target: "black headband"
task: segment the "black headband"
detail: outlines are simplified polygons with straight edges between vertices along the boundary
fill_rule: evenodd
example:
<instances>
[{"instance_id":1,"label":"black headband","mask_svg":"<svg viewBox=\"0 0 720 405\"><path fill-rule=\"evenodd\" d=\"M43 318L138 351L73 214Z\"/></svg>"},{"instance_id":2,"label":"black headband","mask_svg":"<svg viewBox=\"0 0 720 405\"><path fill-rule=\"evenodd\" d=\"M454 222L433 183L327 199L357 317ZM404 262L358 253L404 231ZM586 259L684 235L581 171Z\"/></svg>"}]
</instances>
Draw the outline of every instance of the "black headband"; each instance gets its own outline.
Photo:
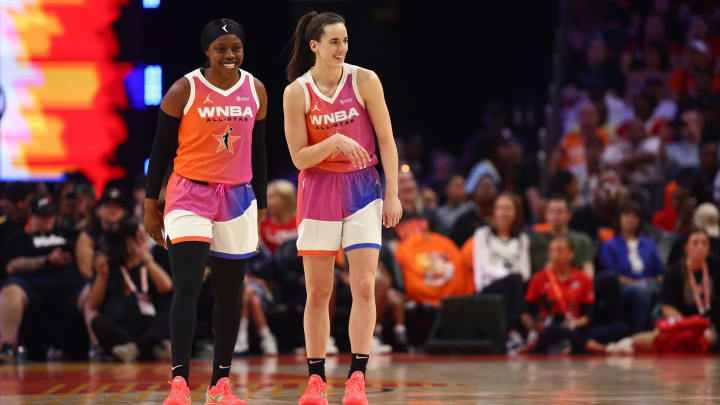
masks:
<instances>
[{"instance_id":1,"label":"black headband","mask_svg":"<svg viewBox=\"0 0 720 405\"><path fill-rule=\"evenodd\" d=\"M205 31L201 39L202 50L206 51L214 40L221 36L229 34L237 36L244 44L245 42L243 29L235 23L230 22L228 23L218 21L220 22L214 24Z\"/></svg>"}]
</instances>

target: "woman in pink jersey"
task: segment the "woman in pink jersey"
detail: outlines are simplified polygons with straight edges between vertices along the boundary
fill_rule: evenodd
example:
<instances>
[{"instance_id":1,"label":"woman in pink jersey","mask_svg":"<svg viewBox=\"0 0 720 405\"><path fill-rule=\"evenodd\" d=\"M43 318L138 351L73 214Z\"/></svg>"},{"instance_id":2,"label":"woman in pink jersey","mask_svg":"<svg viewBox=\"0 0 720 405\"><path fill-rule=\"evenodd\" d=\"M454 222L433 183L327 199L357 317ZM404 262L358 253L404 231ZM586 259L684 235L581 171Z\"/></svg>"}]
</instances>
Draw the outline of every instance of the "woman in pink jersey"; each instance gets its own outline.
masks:
<instances>
[{"instance_id":1,"label":"woman in pink jersey","mask_svg":"<svg viewBox=\"0 0 720 405\"><path fill-rule=\"evenodd\" d=\"M353 299L349 328L352 358L343 404L348 405L367 404L364 379L376 318L374 283L381 240L381 223L388 227L396 226L402 212L397 193L398 156L381 82L374 72L344 63L348 47L348 37L344 19L336 14L309 12L300 19L294 35L293 53L286 71L291 84L286 87L283 100L286 138L293 162L300 171L298 189L298 252L303 258L307 292L304 325L310 379L305 394L300 398L299 405L327 405L324 360L330 328L328 306L333 286L333 264L340 247L346 252L350 267L350 281ZM384 200L379 176L374 166L377 162L373 136L376 132L385 174Z\"/></svg>"},{"instance_id":2,"label":"woman in pink jersey","mask_svg":"<svg viewBox=\"0 0 720 405\"><path fill-rule=\"evenodd\" d=\"M258 244L258 223L265 212L267 168L265 150L265 118L267 106L267 95L263 84L249 73L239 68L244 58L244 31L238 23L227 18L210 21L202 33L201 44L209 62L204 69L196 69L174 83L162 100L148 173L145 207L145 223L149 234L159 244L167 244L172 272L174 290L170 314L170 332L172 352L172 375L171 390L163 405L190 405L190 391L188 387L189 365L195 328L197 301L209 255L215 299L214 321L215 345L212 380L206 394L205 404L245 405L230 390L228 377L241 314L242 292L247 259L255 254ZM168 181L164 217L158 210L158 196L169 161L175 151L174 169ZM177 141L177 151L172 149Z\"/></svg>"}]
</instances>

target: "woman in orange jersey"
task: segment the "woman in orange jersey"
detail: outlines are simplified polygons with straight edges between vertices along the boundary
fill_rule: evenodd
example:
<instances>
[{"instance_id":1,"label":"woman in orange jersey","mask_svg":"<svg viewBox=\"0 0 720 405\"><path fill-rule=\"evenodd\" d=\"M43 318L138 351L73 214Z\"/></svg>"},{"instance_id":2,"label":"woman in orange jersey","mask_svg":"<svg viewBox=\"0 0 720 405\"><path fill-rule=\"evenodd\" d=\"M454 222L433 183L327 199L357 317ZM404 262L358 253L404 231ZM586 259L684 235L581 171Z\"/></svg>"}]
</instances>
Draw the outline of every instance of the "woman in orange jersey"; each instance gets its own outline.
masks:
<instances>
[{"instance_id":1,"label":"woman in orange jersey","mask_svg":"<svg viewBox=\"0 0 720 405\"><path fill-rule=\"evenodd\" d=\"M247 259L255 254L258 243L258 222L265 212L267 168L265 149L265 120L267 105L267 94L263 84L249 73L239 68L244 58L244 31L238 23L230 19L219 19L209 22L202 33L201 44L208 61L205 68L196 69L175 82L161 102L156 135L150 160L145 208L145 223L151 237L159 244L167 243L173 279L174 291L170 315L170 330L172 350L172 373L171 392L162 405L186 405L190 403L190 392L188 388L189 364L195 327L197 299L201 288L205 266L209 256L216 302L214 317L215 346L212 380L206 394L206 404L246 404L230 391L228 376L240 320L243 284ZM174 141L177 145L173 171L168 182L164 216L157 210L157 200L165 172L173 153Z\"/></svg>"},{"instance_id":2,"label":"woman in orange jersey","mask_svg":"<svg viewBox=\"0 0 720 405\"><path fill-rule=\"evenodd\" d=\"M399 221L402 211L397 192L398 157L382 86L375 72L344 63L348 47L348 37L344 19L333 13L310 12L301 18L296 28L291 59L287 68L288 78L292 83L286 87L283 100L286 137L293 162L300 171L298 194L298 252L303 257L307 294L304 324L310 379L307 390L300 400L301 405L327 405L324 360L330 330L328 305L333 285L333 264L341 246L348 256L350 281L353 299L349 328L352 353L352 360L343 401L345 405L368 404L363 383L376 319L374 284L381 241L381 224L392 228ZM375 154L374 133L376 133L385 173L385 193L374 166L378 159Z\"/></svg>"}]
</instances>

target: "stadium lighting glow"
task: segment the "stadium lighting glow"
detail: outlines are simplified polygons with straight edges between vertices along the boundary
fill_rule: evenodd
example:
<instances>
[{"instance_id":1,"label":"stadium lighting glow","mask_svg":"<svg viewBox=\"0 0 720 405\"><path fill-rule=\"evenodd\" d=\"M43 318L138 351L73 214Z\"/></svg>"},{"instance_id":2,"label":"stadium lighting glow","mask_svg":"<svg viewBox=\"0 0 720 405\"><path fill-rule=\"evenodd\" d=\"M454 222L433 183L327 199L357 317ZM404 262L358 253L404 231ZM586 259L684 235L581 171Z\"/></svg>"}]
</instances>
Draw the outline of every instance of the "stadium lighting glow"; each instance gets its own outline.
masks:
<instances>
[{"instance_id":1,"label":"stadium lighting glow","mask_svg":"<svg viewBox=\"0 0 720 405\"><path fill-rule=\"evenodd\" d=\"M154 8L158 8L160 4L160 0L143 0L143 8L150 9Z\"/></svg>"},{"instance_id":2,"label":"stadium lighting glow","mask_svg":"<svg viewBox=\"0 0 720 405\"><path fill-rule=\"evenodd\" d=\"M157 65L150 65L145 67L144 76L144 100L146 105L159 105L162 98L162 68Z\"/></svg>"}]
</instances>

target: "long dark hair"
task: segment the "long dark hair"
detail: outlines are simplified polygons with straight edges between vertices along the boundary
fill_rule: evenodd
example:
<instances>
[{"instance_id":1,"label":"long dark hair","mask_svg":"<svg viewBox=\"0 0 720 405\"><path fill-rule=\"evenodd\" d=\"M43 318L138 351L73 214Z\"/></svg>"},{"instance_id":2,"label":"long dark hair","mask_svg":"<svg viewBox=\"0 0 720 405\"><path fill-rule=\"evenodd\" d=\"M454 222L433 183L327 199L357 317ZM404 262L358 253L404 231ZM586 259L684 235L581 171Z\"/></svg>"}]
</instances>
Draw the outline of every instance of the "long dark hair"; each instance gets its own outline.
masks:
<instances>
[{"instance_id":1,"label":"long dark hair","mask_svg":"<svg viewBox=\"0 0 720 405\"><path fill-rule=\"evenodd\" d=\"M515 211L515 217L511 225L510 233L511 237L515 238L519 236L523 231L524 227L524 211L522 201L518 195L511 192L502 192L496 197L494 205L499 199L504 197L509 199L512 203ZM491 222L490 227L493 233L497 235L497 229L495 224ZM494 214L494 207L493 209L493 216Z\"/></svg>"},{"instance_id":2,"label":"long dark hair","mask_svg":"<svg viewBox=\"0 0 720 405\"><path fill-rule=\"evenodd\" d=\"M286 71L288 80L292 82L312 67L315 63L315 56L309 46L309 41L313 40L318 41L324 32L324 26L331 24L340 23L345 24L345 20L340 16L331 12L318 13L312 10L301 17L295 30L292 40L292 53Z\"/></svg>"}]
</instances>

